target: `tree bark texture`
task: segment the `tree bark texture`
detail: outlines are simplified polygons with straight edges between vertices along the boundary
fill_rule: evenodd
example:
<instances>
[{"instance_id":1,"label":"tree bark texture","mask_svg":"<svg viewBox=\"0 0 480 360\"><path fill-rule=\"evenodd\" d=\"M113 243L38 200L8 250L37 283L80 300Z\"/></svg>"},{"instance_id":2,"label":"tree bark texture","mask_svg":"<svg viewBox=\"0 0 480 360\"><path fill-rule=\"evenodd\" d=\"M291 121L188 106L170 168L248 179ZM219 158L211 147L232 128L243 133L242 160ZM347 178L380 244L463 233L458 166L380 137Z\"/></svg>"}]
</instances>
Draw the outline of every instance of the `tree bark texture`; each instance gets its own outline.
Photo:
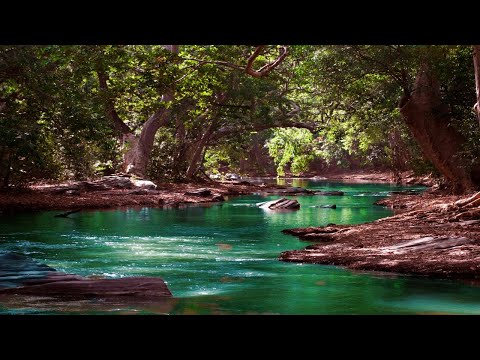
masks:
<instances>
[{"instance_id":1,"label":"tree bark texture","mask_svg":"<svg viewBox=\"0 0 480 360\"><path fill-rule=\"evenodd\" d=\"M473 187L472 181L468 167L460 152L466 139L449 124L451 119L448 105L442 102L439 83L431 73L428 67L424 65L417 75L412 93L409 97L400 103L400 111L412 135L419 145L424 155L450 183L454 193L462 193L470 191Z\"/></svg>"},{"instance_id":2,"label":"tree bark texture","mask_svg":"<svg viewBox=\"0 0 480 360\"><path fill-rule=\"evenodd\" d=\"M128 150L124 155L124 170L128 173L134 174L140 177L144 177L153 147L156 133L159 128L166 125L170 119L171 115L171 108L163 107L155 112L145 123L142 128L141 132L139 136L131 136L126 138ZM173 100L173 90L169 89L162 97L162 102L168 102Z\"/></svg>"},{"instance_id":3,"label":"tree bark texture","mask_svg":"<svg viewBox=\"0 0 480 360\"><path fill-rule=\"evenodd\" d=\"M124 171L128 173L134 174L140 177L144 177L153 147L156 133L160 127L167 125L171 117L171 107L165 104L174 100L174 89L170 87L163 95L161 101L163 103L161 108L156 111L145 123L142 128L141 132L139 136L131 136L127 137L127 145L128 149L123 158ZM165 45L164 47L171 52L178 55L179 49L179 45Z\"/></svg>"},{"instance_id":4,"label":"tree bark texture","mask_svg":"<svg viewBox=\"0 0 480 360\"><path fill-rule=\"evenodd\" d=\"M186 175L187 178L192 178L198 170L201 164L202 156L212 133L213 122L212 122L198 143L194 151L187 170Z\"/></svg>"},{"instance_id":5,"label":"tree bark texture","mask_svg":"<svg viewBox=\"0 0 480 360\"><path fill-rule=\"evenodd\" d=\"M475 112L476 110L478 120L480 125L480 45L473 45L473 56L474 68L475 76L476 94L476 98L477 102L474 106Z\"/></svg>"}]
</instances>

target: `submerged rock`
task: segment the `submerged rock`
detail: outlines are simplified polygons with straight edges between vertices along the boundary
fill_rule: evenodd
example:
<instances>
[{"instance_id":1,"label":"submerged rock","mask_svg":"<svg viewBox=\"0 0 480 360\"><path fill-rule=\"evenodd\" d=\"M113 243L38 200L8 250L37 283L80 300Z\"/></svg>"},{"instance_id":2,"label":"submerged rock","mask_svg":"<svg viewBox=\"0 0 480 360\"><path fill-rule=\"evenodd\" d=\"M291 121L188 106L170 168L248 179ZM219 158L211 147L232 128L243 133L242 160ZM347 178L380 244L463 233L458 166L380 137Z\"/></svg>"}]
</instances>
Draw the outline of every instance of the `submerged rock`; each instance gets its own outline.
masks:
<instances>
[{"instance_id":1,"label":"submerged rock","mask_svg":"<svg viewBox=\"0 0 480 360\"><path fill-rule=\"evenodd\" d=\"M390 191L390 194L407 195L420 195L421 193L419 191L415 190L405 190L401 191Z\"/></svg>"},{"instance_id":2,"label":"submerged rock","mask_svg":"<svg viewBox=\"0 0 480 360\"><path fill-rule=\"evenodd\" d=\"M0 289L5 288L21 286L24 281L46 277L50 273L56 272L56 270L44 264L39 264L33 260L23 255L15 253L0 253Z\"/></svg>"},{"instance_id":3,"label":"submerged rock","mask_svg":"<svg viewBox=\"0 0 480 360\"><path fill-rule=\"evenodd\" d=\"M329 196L344 196L344 192L342 191L319 191L314 193L316 194L314 195Z\"/></svg>"},{"instance_id":4,"label":"submerged rock","mask_svg":"<svg viewBox=\"0 0 480 360\"><path fill-rule=\"evenodd\" d=\"M269 194L288 195L300 195L313 194L314 192L310 190L300 187L288 187L284 188L279 188L267 189L263 191Z\"/></svg>"},{"instance_id":5,"label":"submerged rock","mask_svg":"<svg viewBox=\"0 0 480 360\"><path fill-rule=\"evenodd\" d=\"M336 204L331 204L333 205L317 205L311 207L318 208L325 208L336 209Z\"/></svg>"}]
</instances>

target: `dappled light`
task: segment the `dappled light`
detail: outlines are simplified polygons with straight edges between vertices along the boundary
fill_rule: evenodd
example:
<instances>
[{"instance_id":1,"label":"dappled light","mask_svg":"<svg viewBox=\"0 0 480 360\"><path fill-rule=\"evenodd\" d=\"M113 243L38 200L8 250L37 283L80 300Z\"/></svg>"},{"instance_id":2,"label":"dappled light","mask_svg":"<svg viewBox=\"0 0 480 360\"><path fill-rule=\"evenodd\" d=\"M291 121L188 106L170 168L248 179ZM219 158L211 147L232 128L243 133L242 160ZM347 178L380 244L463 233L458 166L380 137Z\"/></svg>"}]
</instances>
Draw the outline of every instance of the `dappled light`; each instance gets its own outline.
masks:
<instances>
[{"instance_id":1,"label":"dappled light","mask_svg":"<svg viewBox=\"0 0 480 360\"><path fill-rule=\"evenodd\" d=\"M257 314L479 314L480 286L480 45L284 45L121 45L35 45L0 45L0 314L173 314L196 315Z\"/></svg>"}]
</instances>

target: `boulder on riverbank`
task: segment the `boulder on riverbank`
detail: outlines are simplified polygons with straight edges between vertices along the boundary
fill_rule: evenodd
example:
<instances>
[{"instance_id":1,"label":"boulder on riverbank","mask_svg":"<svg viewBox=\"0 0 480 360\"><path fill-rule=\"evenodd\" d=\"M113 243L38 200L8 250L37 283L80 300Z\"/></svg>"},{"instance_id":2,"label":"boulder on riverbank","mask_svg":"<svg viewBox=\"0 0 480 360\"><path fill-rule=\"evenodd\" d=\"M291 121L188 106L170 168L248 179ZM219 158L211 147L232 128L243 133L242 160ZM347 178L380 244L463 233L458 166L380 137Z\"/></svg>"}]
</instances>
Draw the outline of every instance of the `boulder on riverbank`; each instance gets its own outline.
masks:
<instances>
[{"instance_id":1,"label":"boulder on riverbank","mask_svg":"<svg viewBox=\"0 0 480 360\"><path fill-rule=\"evenodd\" d=\"M114 279L89 279L65 274L58 276L51 274L44 279L32 280L24 283L22 287L11 288L0 290L0 300L2 295L13 295L46 296L72 300L93 299L99 300L109 298L113 298L134 301L138 298L142 300L169 297L173 296L162 279L153 277L129 277Z\"/></svg>"},{"instance_id":2,"label":"boulder on riverbank","mask_svg":"<svg viewBox=\"0 0 480 360\"><path fill-rule=\"evenodd\" d=\"M116 175L112 175L110 176L106 176L100 179L91 181L83 181L73 182L63 185L44 187L41 191L54 194L79 195L83 192L102 191L107 191L121 189L131 189L152 190L156 190L157 185L148 180L134 179L128 176Z\"/></svg>"}]
</instances>

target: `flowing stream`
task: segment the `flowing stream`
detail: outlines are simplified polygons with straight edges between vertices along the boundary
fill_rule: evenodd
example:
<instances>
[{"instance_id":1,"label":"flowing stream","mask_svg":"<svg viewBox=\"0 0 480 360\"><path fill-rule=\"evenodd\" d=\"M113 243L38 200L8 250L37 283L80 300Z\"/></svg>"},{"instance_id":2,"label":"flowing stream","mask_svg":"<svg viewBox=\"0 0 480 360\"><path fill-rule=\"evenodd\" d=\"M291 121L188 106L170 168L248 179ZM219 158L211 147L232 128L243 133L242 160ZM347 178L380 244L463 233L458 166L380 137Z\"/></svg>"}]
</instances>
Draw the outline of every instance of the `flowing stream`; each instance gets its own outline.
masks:
<instances>
[{"instance_id":1,"label":"flowing stream","mask_svg":"<svg viewBox=\"0 0 480 360\"><path fill-rule=\"evenodd\" d=\"M388 191L420 188L406 188L392 185L361 183L352 184L296 179L292 185L317 190L342 190L346 196L294 196L301 204L301 210L281 213L268 212L256 207L255 203L280 197L255 195L230 198L227 202L204 206L187 206L176 209L159 209L147 208L88 211L73 214L68 218L54 218L54 212L24 213L0 216L0 251L12 251L20 253L65 272L89 276L117 277L134 276L154 276L164 278L175 298L164 301L157 306L99 307L86 301L81 304L59 303L51 306L30 304L0 303L0 314L41 314L72 313L105 314L400 314L436 313L480 314L480 289L457 281L437 280L412 276L367 272L354 272L339 267L278 262L278 256L282 251L302 248L310 244L280 233L282 229L288 228L325 225L329 223L342 224L363 223L391 215L391 210L372 204L377 200L388 195ZM314 206L336 203L337 209L318 208Z\"/></svg>"}]
</instances>

